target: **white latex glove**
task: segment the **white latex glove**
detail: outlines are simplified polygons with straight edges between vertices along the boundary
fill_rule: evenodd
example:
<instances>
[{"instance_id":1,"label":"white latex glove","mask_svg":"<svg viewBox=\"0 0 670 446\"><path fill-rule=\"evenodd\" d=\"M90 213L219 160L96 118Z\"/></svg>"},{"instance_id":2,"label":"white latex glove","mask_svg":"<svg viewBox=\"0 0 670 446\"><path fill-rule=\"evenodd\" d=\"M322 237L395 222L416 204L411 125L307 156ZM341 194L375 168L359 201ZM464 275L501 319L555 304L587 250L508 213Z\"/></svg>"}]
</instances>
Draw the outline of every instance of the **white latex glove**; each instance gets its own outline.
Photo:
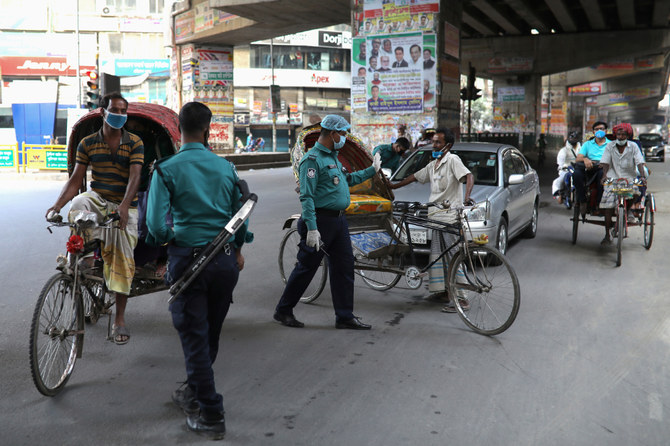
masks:
<instances>
[{"instance_id":1,"label":"white latex glove","mask_svg":"<svg viewBox=\"0 0 670 446\"><path fill-rule=\"evenodd\" d=\"M315 249L318 250L320 245L321 238L320 234L318 230L308 230L306 238L306 245Z\"/></svg>"},{"instance_id":2,"label":"white latex glove","mask_svg":"<svg viewBox=\"0 0 670 446\"><path fill-rule=\"evenodd\" d=\"M373 158L373 164L372 164L375 169L376 173L377 171L378 173L381 168L381 157L379 153L376 153Z\"/></svg>"}]
</instances>

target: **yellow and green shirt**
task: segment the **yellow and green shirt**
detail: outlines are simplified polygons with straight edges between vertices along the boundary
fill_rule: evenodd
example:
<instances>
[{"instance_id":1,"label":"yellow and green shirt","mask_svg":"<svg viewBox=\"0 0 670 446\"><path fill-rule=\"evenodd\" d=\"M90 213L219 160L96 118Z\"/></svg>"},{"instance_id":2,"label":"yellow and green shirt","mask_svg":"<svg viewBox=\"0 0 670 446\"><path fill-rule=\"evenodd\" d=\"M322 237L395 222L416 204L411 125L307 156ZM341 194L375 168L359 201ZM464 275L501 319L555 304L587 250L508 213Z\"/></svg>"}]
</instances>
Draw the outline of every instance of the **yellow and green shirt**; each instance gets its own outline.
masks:
<instances>
[{"instance_id":1,"label":"yellow and green shirt","mask_svg":"<svg viewBox=\"0 0 670 446\"><path fill-rule=\"evenodd\" d=\"M111 202L118 204L122 202L125 195L130 173L130 166L134 164L142 165L144 161L144 148L143 143L139 136L123 130L119 147L114 156L104 139L102 129L96 133L92 134L82 139L77 149L76 162L88 166L90 163L92 170L92 180L89 186L102 197ZM137 196L131 202L131 208L135 208L137 204Z\"/></svg>"}]
</instances>

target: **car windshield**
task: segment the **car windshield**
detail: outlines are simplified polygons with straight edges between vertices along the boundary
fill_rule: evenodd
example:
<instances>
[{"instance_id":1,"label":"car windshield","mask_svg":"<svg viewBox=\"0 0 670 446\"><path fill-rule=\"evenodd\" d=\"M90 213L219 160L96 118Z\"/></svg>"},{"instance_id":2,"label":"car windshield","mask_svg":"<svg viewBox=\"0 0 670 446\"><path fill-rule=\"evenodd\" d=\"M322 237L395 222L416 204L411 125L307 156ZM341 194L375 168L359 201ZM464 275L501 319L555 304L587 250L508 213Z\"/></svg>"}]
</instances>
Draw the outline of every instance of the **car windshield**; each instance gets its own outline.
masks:
<instances>
[{"instance_id":1,"label":"car windshield","mask_svg":"<svg viewBox=\"0 0 670 446\"><path fill-rule=\"evenodd\" d=\"M473 173L475 184L484 185L497 185L498 168L497 157L497 153L475 151L457 150L452 149L451 152L458 155L461 159L466 167ZM411 157L395 174L393 180L400 181L420 170L426 166L432 159L432 150L417 150Z\"/></svg>"},{"instance_id":2,"label":"car windshield","mask_svg":"<svg viewBox=\"0 0 670 446\"><path fill-rule=\"evenodd\" d=\"M660 143L662 139L661 135L653 134L641 134L639 137L641 142L647 142Z\"/></svg>"}]
</instances>

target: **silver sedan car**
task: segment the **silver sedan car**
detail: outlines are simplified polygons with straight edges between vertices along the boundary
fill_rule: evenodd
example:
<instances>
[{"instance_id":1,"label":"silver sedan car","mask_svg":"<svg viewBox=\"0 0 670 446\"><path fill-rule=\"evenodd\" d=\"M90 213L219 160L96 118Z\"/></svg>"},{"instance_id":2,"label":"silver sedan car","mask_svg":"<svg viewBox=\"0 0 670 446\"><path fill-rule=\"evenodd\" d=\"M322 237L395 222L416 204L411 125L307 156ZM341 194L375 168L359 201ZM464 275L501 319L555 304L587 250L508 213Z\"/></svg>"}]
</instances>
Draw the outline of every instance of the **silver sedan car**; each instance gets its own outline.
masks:
<instances>
[{"instance_id":1,"label":"silver sedan car","mask_svg":"<svg viewBox=\"0 0 670 446\"><path fill-rule=\"evenodd\" d=\"M478 204L468 215L473 238L483 233L496 243L496 247L505 255L509 240L521 234L529 238L535 237L537 231L540 190L538 175L518 149L511 146L497 143L457 143L452 147L451 152L458 155L474 177L474 186L471 197ZM432 147L413 152L389 178L392 183L398 182L426 166L432 159ZM430 194L430 183L422 184L415 182L402 188L394 190L396 200L426 202ZM431 231L415 227L411 232L412 239L423 252L429 252L430 247Z\"/></svg>"}]
</instances>

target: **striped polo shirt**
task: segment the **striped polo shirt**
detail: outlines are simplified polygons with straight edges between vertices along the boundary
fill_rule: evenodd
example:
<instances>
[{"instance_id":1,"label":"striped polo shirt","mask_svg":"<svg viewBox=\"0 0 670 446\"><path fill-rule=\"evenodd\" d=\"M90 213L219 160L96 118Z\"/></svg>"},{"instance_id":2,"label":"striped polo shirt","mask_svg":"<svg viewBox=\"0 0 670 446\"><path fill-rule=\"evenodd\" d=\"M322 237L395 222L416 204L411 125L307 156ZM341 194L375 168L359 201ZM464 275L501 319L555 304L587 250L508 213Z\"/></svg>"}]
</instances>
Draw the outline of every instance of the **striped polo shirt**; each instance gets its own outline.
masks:
<instances>
[{"instance_id":1,"label":"striped polo shirt","mask_svg":"<svg viewBox=\"0 0 670 446\"><path fill-rule=\"evenodd\" d=\"M123 201L129 179L130 165L135 164L143 165L144 159L144 148L142 140L136 135L123 130L119 148L114 156L104 139L102 128L97 132L86 137L78 144L76 162L88 166L90 163L92 170L92 180L89 186L102 197L111 202L119 204ZM137 196L131 202L131 208L135 208L137 204Z\"/></svg>"}]
</instances>

